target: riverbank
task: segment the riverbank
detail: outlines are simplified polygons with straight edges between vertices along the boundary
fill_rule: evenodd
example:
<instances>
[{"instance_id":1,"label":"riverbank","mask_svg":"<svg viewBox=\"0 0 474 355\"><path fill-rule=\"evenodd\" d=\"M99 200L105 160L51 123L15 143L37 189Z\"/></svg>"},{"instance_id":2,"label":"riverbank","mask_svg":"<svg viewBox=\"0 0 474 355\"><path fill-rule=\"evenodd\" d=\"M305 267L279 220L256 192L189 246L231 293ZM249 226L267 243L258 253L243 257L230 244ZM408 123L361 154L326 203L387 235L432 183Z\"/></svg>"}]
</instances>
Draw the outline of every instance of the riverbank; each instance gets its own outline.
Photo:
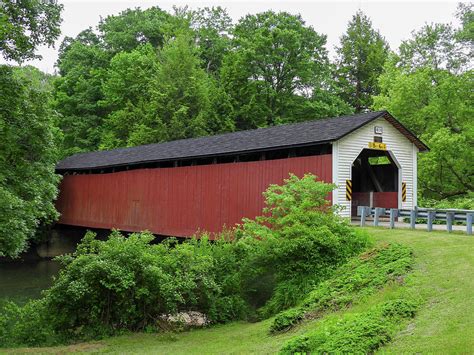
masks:
<instances>
[{"instance_id":1,"label":"riverbank","mask_svg":"<svg viewBox=\"0 0 474 355\"><path fill-rule=\"evenodd\" d=\"M474 280L471 276L474 272L474 238L455 233L433 232L365 228L377 242L397 242L408 245L414 249L416 260L415 270L406 278L404 285L395 284L368 298L367 301L343 312L337 312L324 317L339 317L343 313L362 312L378 302L391 299L403 292L416 294L423 298L424 304L413 321L398 334L393 341L379 352L392 353L469 353L474 351L474 321L471 316L474 312ZM133 334L110 338L102 341L77 344L72 346L36 349L19 349L6 351L10 353L30 351L50 353L65 352L160 353L189 354L246 353L276 353L288 339L298 334L317 328L320 321L309 321L292 331L275 336L269 335L268 331L271 319L263 322L253 323L236 323L180 333L152 334Z\"/></svg>"}]
</instances>

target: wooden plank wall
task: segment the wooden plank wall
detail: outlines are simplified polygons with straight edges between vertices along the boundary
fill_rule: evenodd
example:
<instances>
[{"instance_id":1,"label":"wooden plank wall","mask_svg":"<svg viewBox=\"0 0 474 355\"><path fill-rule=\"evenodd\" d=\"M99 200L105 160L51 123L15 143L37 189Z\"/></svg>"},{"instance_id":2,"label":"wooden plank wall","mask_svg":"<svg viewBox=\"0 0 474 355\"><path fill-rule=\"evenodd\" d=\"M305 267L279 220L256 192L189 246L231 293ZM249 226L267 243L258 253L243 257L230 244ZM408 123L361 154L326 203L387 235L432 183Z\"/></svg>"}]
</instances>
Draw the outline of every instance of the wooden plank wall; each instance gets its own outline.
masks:
<instances>
[{"instance_id":1,"label":"wooden plank wall","mask_svg":"<svg viewBox=\"0 0 474 355\"><path fill-rule=\"evenodd\" d=\"M77 175L66 175L61 182L59 195L56 206L61 215L59 223L63 224L95 228L118 229L125 231L137 231L148 230L156 234L188 237L199 231L219 232L225 224L230 227L240 222L243 217L252 218L260 214L263 206L262 192L271 184L281 184L290 172L300 176L306 173L313 173L326 182L332 182L332 156L324 155L273 160L170 168L141 169L105 174Z\"/></svg>"}]
</instances>

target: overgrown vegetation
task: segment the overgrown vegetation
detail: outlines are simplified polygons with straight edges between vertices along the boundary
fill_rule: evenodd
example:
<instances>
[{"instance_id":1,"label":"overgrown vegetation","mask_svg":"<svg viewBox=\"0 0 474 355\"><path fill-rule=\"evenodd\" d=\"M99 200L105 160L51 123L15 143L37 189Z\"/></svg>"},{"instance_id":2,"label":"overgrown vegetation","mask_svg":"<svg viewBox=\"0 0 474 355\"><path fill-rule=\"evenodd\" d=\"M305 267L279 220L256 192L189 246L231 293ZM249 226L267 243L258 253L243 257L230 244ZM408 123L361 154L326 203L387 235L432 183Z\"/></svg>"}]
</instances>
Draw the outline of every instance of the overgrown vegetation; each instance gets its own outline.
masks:
<instances>
[{"instance_id":1,"label":"overgrown vegetation","mask_svg":"<svg viewBox=\"0 0 474 355\"><path fill-rule=\"evenodd\" d=\"M365 234L355 231L350 225L335 214L325 198L334 185L318 182L312 174L300 179L292 175L283 186L271 185L265 193L266 206L263 215L255 220L246 220L236 230L225 233L212 242L206 236L181 243L171 240L158 244L150 244L154 236L147 233L133 234L126 238L116 231L105 241L96 240L93 233L88 233L74 254L59 257L64 266L53 286L45 292L41 300L31 302L23 308L9 304L0 319L0 344L4 346L17 344L38 345L81 339L90 339L121 332L158 329L163 315L186 311L198 311L205 314L213 324L232 320L267 317L296 304L320 282L329 277L337 267L366 248L369 242Z\"/></svg>"},{"instance_id":2,"label":"overgrown vegetation","mask_svg":"<svg viewBox=\"0 0 474 355\"><path fill-rule=\"evenodd\" d=\"M285 344L281 351L282 354L309 353L371 353L384 344L388 343L406 320L413 318L419 305L414 301L402 299L396 299L373 307L367 311L362 313L344 315L341 319L332 319L328 321L320 323L316 330L292 339Z\"/></svg>"},{"instance_id":3,"label":"overgrown vegetation","mask_svg":"<svg viewBox=\"0 0 474 355\"><path fill-rule=\"evenodd\" d=\"M413 265L413 257L411 249L398 244L385 244L366 252L340 267L331 278L321 283L312 291L308 295L298 307L284 311L276 316L270 328L270 332L286 331L306 318L312 319L321 317L325 312L337 311L359 302L379 290L390 282L401 282L404 276Z\"/></svg>"}]
</instances>

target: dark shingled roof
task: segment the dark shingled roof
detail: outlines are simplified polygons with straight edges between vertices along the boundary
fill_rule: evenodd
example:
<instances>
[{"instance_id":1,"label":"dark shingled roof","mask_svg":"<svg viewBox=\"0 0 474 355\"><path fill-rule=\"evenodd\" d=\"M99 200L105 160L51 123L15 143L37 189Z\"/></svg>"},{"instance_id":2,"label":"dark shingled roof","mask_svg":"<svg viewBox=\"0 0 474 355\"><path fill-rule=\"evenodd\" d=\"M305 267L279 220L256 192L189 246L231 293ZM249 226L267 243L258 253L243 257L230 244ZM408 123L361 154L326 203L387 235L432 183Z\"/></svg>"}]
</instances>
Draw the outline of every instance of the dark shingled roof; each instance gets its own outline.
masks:
<instances>
[{"instance_id":1,"label":"dark shingled roof","mask_svg":"<svg viewBox=\"0 0 474 355\"><path fill-rule=\"evenodd\" d=\"M214 156L275 149L287 147L294 147L335 141L377 118L384 117L390 122L422 150L427 150L427 147L405 128L386 111L379 111L354 115L309 121L300 123L283 125L271 127L189 139L185 139L161 143L103 151L76 154L60 161L56 167L57 171L98 169L103 168L179 159Z\"/></svg>"}]
</instances>

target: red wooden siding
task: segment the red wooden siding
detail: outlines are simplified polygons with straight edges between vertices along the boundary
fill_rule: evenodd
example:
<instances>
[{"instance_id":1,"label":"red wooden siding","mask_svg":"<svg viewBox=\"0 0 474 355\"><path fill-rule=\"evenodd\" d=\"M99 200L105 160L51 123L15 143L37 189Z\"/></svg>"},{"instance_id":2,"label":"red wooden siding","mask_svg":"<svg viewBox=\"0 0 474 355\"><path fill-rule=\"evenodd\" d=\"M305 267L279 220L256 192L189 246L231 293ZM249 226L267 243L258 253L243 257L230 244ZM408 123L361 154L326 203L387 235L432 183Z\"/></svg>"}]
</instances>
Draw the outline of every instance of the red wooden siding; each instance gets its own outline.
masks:
<instances>
[{"instance_id":1,"label":"red wooden siding","mask_svg":"<svg viewBox=\"0 0 474 355\"><path fill-rule=\"evenodd\" d=\"M390 208L398 208L398 192L373 192L373 207ZM352 210L352 214L354 217L357 213L357 206L370 206L370 192L353 192Z\"/></svg>"},{"instance_id":2,"label":"red wooden siding","mask_svg":"<svg viewBox=\"0 0 474 355\"><path fill-rule=\"evenodd\" d=\"M190 236L199 230L213 232L219 232L225 224L230 227L240 222L243 217L252 218L261 213L263 202L262 192L272 183L280 184L291 173L301 176L305 173L313 173L326 182L332 182L332 155L324 155L265 161L208 165L171 168L142 169L106 174L78 175L65 175L60 186L60 194L56 203L57 208L61 215L59 223L86 227L110 229L115 228L126 231L135 231L148 230L157 234L175 236Z\"/></svg>"}]
</instances>

